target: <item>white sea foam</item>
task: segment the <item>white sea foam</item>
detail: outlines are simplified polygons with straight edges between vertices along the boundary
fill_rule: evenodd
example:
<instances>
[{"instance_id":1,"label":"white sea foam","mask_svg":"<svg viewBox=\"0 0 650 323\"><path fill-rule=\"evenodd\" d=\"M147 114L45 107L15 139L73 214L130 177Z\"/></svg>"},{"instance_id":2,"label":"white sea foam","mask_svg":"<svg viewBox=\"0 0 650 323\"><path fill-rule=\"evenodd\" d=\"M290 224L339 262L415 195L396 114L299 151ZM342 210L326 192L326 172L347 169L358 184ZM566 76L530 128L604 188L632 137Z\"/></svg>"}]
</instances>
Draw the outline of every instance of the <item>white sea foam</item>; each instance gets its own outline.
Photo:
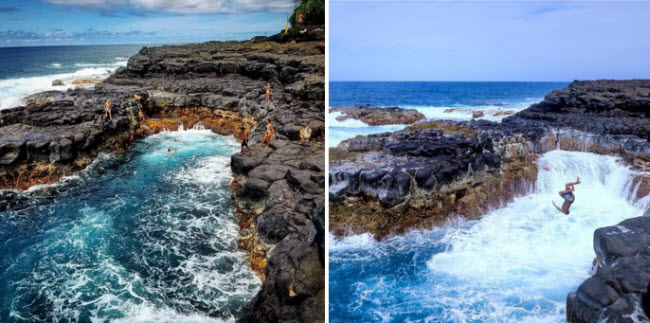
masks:
<instances>
[{"instance_id":1,"label":"white sea foam","mask_svg":"<svg viewBox=\"0 0 650 323\"><path fill-rule=\"evenodd\" d=\"M455 286L444 286L455 289L466 297L447 298L448 313L451 317L455 311L464 313L468 320L512 320L522 309L508 300L517 297L524 302L532 302L536 299L555 304L556 310L549 313L529 309L532 321L557 321L562 319L565 295L588 277L591 269L591 261L594 257L592 242L593 232L596 228L615 224L626 218L642 215L641 207L634 207L635 201L628 200L633 173L625 167L617 163L614 157L562 151L553 151L544 155L539 161L540 169L536 193L518 199L504 208L486 215L470 228L460 227L449 230L441 240L450 246L447 251L434 255L427 265L433 273L455 281ZM576 186L576 201L573 205L569 216L560 213L551 204L552 200L563 203L557 192L564 189L565 182L574 181L577 176L581 177L582 183ZM481 311L468 310L473 304L484 304ZM435 287L436 292L443 293L439 285Z\"/></svg>"},{"instance_id":2,"label":"white sea foam","mask_svg":"<svg viewBox=\"0 0 650 323\"><path fill-rule=\"evenodd\" d=\"M337 120L337 118L344 118L347 116L339 111L329 113L329 127L335 127L358 128L364 128L370 126L362 121L355 119L351 118L345 119L347 120L341 121Z\"/></svg>"},{"instance_id":3,"label":"white sea foam","mask_svg":"<svg viewBox=\"0 0 650 323\"><path fill-rule=\"evenodd\" d=\"M531 98L527 98L524 102L511 106L495 106L491 105L466 107L456 106L402 106L402 108L409 109L415 109L424 115L427 120L449 120L454 121L485 120L497 122L501 122L502 119L525 109L532 104L539 101L539 99ZM341 141L352 138L358 135L366 135L385 132L398 131L403 129L408 125L393 125L371 126L359 120L353 119L348 119L341 121L336 119L345 116L342 112L337 111L328 114L329 122L329 143L330 147L336 147ZM476 118L473 117L476 112L484 114Z\"/></svg>"},{"instance_id":4,"label":"white sea foam","mask_svg":"<svg viewBox=\"0 0 650 323\"><path fill-rule=\"evenodd\" d=\"M510 107L484 106L482 107L411 107L424 114L427 119L438 120L469 121L473 119L499 122L506 117L514 114L528 107L526 106ZM481 113L484 115L474 118L474 113Z\"/></svg>"},{"instance_id":5,"label":"white sea foam","mask_svg":"<svg viewBox=\"0 0 650 323\"><path fill-rule=\"evenodd\" d=\"M75 86L70 83L76 79L83 79L102 80L106 78L110 75L108 70L113 70L122 66L126 66L126 61L119 60L113 63L103 64L91 64L83 65L83 63L75 64L80 69L71 73L62 73L40 76L6 79L0 80L0 110L15 107L24 104L23 98L29 95L50 90L66 90ZM65 86L52 86L52 81L57 80L62 80ZM49 66L53 68L61 68L61 63L53 63ZM92 85L87 86L92 88Z\"/></svg>"}]
</instances>

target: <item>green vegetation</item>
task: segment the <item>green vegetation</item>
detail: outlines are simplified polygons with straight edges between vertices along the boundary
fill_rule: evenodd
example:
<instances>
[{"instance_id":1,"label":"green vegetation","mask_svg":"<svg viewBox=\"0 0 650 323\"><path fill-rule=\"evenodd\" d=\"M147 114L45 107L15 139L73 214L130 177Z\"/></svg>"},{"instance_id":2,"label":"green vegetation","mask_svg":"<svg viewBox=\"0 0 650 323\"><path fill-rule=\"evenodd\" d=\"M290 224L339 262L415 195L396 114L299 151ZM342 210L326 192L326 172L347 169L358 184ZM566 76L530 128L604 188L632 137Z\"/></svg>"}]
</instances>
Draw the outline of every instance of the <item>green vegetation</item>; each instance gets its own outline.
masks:
<instances>
[{"instance_id":1,"label":"green vegetation","mask_svg":"<svg viewBox=\"0 0 650 323\"><path fill-rule=\"evenodd\" d=\"M300 4L296 8L294 12L290 18L290 22L292 26L296 27L296 22L300 13L302 13L304 18L302 23L305 25L325 25L325 0L302 0Z\"/></svg>"}]
</instances>

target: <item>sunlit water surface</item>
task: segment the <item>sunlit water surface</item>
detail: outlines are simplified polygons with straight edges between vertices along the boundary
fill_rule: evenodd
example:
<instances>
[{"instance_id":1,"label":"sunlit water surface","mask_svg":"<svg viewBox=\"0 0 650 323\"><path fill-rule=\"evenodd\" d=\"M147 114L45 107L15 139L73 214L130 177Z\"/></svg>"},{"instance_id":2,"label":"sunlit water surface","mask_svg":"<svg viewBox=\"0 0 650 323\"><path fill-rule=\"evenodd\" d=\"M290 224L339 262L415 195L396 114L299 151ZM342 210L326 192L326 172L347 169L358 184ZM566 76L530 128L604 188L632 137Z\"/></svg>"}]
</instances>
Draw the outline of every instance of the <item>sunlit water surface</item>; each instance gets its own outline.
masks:
<instances>
[{"instance_id":1,"label":"sunlit water surface","mask_svg":"<svg viewBox=\"0 0 650 323\"><path fill-rule=\"evenodd\" d=\"M0 322L23 321L48 322L59 321L102 322L106 321L141 322L195 322L233 320L233 316L258 292L261 283L237 248L237 227L228 185L230 181L229 156L239 148L233 139L200 130L165 132L137 142L128 151L123 159L103 154L86 170L55 185L36 188L21 194L20 199L28 203L0 213ZM178 151L174 154L167 154L167 148Z\"/></svg>"}]
</instances>

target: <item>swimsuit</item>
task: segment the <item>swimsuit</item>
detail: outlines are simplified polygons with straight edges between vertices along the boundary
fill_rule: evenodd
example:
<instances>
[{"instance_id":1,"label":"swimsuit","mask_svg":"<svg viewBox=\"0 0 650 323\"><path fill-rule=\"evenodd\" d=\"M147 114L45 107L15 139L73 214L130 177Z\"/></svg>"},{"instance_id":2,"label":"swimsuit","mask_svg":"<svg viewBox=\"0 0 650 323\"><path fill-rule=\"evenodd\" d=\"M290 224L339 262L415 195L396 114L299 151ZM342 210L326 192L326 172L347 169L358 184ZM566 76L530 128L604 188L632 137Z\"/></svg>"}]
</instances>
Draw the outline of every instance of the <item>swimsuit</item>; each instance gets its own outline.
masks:
<instances>
[{"instance_id":1,"label":"swimsuit","mask_svg":"<svg viewBox=\"0 0 650 323\"><path fill-rule=\"evenodd\" d=\"M567 192L569 193L561 194L561 197L567 201L567 202L572 203L573 203L575 198L572 192Z\"/></svg>"},{"instance_id":2,"label":"swimsuit","mask_svg":"<svg viewBox=\"0 0 650 323\"><path fill-rule=\"evenodd\" d=\"M242 144L241 142L241 147L248 147L248 139L244 138L246 139L243 139Z\"/></svg>"}]
</instances>

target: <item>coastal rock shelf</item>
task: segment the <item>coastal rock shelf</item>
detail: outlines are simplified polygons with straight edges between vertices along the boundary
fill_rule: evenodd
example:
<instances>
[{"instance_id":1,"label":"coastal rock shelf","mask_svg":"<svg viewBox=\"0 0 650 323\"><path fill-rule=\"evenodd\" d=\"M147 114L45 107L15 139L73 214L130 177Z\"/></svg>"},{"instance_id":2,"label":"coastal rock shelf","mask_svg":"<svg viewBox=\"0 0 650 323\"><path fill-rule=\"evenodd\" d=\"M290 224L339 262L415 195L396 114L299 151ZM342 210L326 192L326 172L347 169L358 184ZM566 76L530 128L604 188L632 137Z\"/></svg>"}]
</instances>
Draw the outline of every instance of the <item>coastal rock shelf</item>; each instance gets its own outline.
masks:
<instances>
[{"instance_id":1,"label":"coastal rock shelf","mask_svg":"<svg viewBox=\"0 0 650 323\"><path fill-rule=\"evenodd\" d=\"M0 111L0 189L25 189L34 185L52 183L90 164L100 152L123 152L132 140L163 131L200 126L223 135L241 136L240 126L251 126L250 145L259 144L265 132L264 119L271 119L277 132L270 149L254 148L252 157L233 155L231 165L235 178L231 186L240 221L240 248L249 253L252 267L265 280L260 293L241 313L239 320L244 322L275 321L322 321L324 317L324 99L324 41L276 42L261 37L248 42L211 42L199 44L145 48L129 59L128 64L93 89L78 89L40 93L27 98L24 106ZM2 194L0 209L15 204L10 193ZM104 117L104 102L112 100L112 120ZM265 102L265 85L271 83L271 101ZM142 98L141 105L133 99L135 93ZM139 112L144 113L144 120L139 120Z\"/></svg>"},{"instance_id":2,"label":"coastal rock shelf","mask_svg":"<svg viewBox=\"0 0 650 323\"><path fill-rule=\"evenodd\" d=\"M524 132L506 132L492 128L492 124L482 122L470 124L437 121L420 123L399 132L371 135L343 142L339 147L330 149L330 230L337 235L352 233L372 232L379 238L394 233L403 233L414 228L426 228L443 222L453 214L462 214L469 217L479 216L491 208L495 208L530 190L536 178L535 152L544 150L533 145L534 139L543 136L542 128L537 128Z\"/></svg>"},{"instance_id":3,"label":"coastal rock shelf","mask_svg":"<svg viewBox=\"0 0 650 323\"><path fill-rule=\"evenodd\" d=\"M334 107L329 110L330 113L340 112L342 115L337 117L337 120L342 122L349 119L353 119L361 121L371 126L397 124L411 124L425 119L424 115L415 109L404 109L396 107L373 107L369 105L365 105L361 106L339 107Z\"/></svg>"}]
</instances>

